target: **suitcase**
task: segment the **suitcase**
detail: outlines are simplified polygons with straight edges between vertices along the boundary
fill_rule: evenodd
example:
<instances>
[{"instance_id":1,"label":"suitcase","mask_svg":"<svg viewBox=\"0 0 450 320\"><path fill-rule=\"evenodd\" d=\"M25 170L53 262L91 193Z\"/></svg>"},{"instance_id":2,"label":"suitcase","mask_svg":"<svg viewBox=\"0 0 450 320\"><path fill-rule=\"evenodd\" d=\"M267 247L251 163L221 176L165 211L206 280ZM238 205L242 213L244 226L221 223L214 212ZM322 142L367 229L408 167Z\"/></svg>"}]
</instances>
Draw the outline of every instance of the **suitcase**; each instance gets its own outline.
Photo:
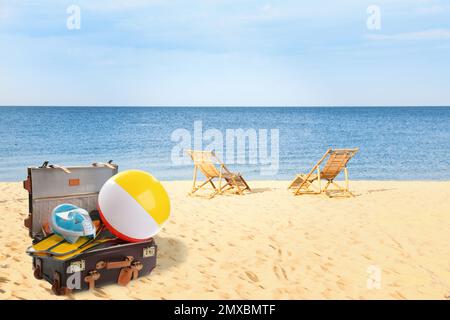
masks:
<instances>
[{"instance_id":1,"label":"suitcase","mask_svg":"<svg viewBox=\"0 0 450 320\"><path fill-rule=\"evenodd\" d=\"M110 239L106 241L65 256L56 256L45 254L32 254L34 275L38 279L43 279L52 284L52 291L57 295L63 295L72 292L92 289L108 284L116 283L120 285L126 285L132 280L149 274L156 265L157 246L153 238L137 243L130 243L117 239ZM118 166L110 161L106 163L95 163L90 166L63 167L45 162L41 167L28 167L28 177L23 184L29 195L29 214L24 223L29 230L29 234L35 244L49 236L48 220L53 209L58 205L64 203L71 203L87 210L94 220L98 213L97 208L98 193L105 182L118 172Z\"/></svg>"}]
</instances>

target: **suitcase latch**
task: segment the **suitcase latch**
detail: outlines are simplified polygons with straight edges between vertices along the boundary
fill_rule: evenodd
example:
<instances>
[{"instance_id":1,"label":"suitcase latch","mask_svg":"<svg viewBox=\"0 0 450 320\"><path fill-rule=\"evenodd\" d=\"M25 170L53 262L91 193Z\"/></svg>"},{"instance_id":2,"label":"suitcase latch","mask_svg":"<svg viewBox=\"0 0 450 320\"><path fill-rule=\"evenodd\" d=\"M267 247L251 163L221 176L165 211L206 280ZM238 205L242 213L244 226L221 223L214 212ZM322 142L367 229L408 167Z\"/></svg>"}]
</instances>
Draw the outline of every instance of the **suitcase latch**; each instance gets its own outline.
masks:
<instances>
[{"instance_id":1,"label":"suitcase latch","mask_svg":"<svg viewBox=\"0 0 450 320\"><path fill-rule=\"evenodd\" d=\"M132 264L131 269L133 272L133 279L137 279L138 277L139 271L143 269L143 264L140 262L138 261L136 261Z\"/></svg>"},{"instance_id":2,"label":"suitcase latch","mask_svg":"<svg viewBox=\"0 0 450 320\"><path fill-rule=\"evenodd\" d=\"M146 258L151 257L155 255L155 247L153 246L149 246L151 247L144 248L143 251L143 257Z\"/></svg>"}]
</instances>

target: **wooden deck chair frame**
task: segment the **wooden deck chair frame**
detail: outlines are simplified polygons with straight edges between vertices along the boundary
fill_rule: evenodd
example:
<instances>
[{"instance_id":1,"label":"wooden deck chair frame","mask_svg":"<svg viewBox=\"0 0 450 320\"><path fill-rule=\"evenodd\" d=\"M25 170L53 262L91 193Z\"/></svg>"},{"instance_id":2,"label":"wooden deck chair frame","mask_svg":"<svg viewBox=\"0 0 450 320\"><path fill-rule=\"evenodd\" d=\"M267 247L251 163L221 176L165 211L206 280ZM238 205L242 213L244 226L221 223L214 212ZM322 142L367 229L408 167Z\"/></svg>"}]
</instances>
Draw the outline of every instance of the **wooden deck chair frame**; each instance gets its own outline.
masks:
<instances>
[{"instance_id":1,"label":"wooden deck chair frame","mask_svg":"<svg viewBox=\"0 0 450 320\"><path fill-rule=\"evenodd\" d=\"M351 149L331 149L330 147L322 157L313 167L308 174L298 174L290 184L288 188L294 190L294 195L311 194L323 194L331 197L330 193L333 192L341 196L351 197L354 196L349 189L349 184L347 164L359 150L359 148ZM344 170L345 186L341 186L333 180ZM320 166L328 157L328 160L323 169L321 170ZM324 188L322 188L321 180L326 180L327 182ZM332 185L335 187L334 190L328 188ZM312 184L317 180L318 186Z\"/></svg>"},{"instance_id":2,"label":"wooden deck chair frame","mask_svg":"<svg viewBox=\"0 0 450 320\"><path fill-rule=\"evenodd\" d=\"M245 190L251 190L247 183L240 173L232 173L226 166L216 155L213 151L186 150L187 154L190 156L194 163L193 183L191 192L188 195L192 195L210 183L214 191L208 196L211 198L226 191L234 189L238 194L243 195ZM199 184L197 184L198 172L199 170L205 177L207 179ZM214 179L218 179L218 186L215 186Z\"/></svg>"}]
</instances>

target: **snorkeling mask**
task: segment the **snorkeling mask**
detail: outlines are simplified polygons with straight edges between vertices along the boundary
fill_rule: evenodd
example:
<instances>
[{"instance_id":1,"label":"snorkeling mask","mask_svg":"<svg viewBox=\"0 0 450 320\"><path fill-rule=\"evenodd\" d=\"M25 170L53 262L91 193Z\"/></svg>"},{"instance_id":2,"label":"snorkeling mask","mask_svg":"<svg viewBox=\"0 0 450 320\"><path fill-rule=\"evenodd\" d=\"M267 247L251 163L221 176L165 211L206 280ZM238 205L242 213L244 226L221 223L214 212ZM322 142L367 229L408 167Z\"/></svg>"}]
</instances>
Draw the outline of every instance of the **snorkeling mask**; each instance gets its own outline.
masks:
<instances>
[{"instance_id":1,"label":"snorkeling mask","mask_svg":"<svg viewBox=\"0 0 450 320\"><path fill-rule=\"evenodd\" d=\"M62 237L70 243L75 243L81 237L95 238L96 233L96 229L87 211L72 204L62 204L54 208L51 215L50 224L52 232Z\"/></svg>"}]
</instances>

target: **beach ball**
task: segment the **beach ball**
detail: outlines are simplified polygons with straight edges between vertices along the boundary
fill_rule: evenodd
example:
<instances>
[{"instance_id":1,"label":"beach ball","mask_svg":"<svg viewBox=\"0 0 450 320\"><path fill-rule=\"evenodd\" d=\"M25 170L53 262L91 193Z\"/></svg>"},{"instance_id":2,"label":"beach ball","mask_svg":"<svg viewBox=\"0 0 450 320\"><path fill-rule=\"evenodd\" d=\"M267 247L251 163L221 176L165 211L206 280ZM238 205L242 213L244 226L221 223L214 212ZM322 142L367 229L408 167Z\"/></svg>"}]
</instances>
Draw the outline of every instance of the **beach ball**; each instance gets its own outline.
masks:
<instances>
[{"instance_id":1,"label":"beach ball","mask_svg":"<svg viewBox=\"0 0 450 320\"><path fill-rule=\"evenodd\" d=\"M170 201L167 193L161 183L150 174L144 171L136 170L128 170L117 174L109 179L101 188L98 199L98 207L100 216L103 222L110 232L121 239L131 242L139 242L150 238L157 234L170 215Z\"/></svg>"}]
</instances>

